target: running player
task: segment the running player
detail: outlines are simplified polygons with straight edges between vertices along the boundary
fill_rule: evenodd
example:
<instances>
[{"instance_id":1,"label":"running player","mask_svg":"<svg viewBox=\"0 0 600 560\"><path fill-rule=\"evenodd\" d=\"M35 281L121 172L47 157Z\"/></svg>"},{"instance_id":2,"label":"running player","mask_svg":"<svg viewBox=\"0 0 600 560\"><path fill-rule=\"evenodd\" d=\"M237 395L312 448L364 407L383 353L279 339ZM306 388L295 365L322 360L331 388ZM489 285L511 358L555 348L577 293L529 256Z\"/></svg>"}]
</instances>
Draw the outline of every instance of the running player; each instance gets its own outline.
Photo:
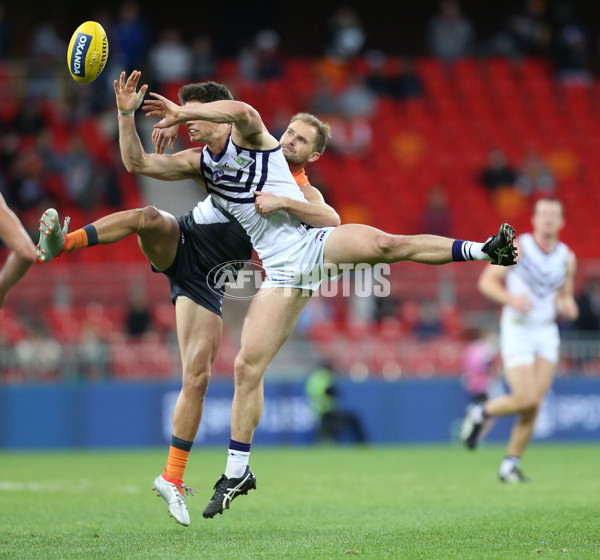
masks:
<instances>
[{"instance_id":1,"label":"running player","mask_svg":"<svg viewBox=\"0 0 600 560\"><path fill-rule=\"evenodd\" d=\"M108 215L72 233L67 234L68 220L61 231L56 210L50 209L42 215L38 255L41 262L48 262L58 255L90 246L114 243L130 235L137 234L140 247L152 264L154 271L162 271L169 279L176 315L177 332L183 367L182 388L173 413L173 433L165 472L154 480L154 487L169 505L170 514L181 524L187 526L191 522L184 495L192 490L182 482L188 457L201 420L204 401L210 378L210 367L219 347L222 330L221 308L223 288L215 285L215 279L208 276L209 271L225 262L249 260L252 250L250 240L243 228L224 211L215 207L210 196L186 215L177 217L150 206ZM317 160L324 151L330 134L329 127L311 114L301 113L293 117L281 140L283 149L294 177L308 201L291 207L291 200L265 198L264 205L284 204L303 222L310 225L339 225L339 218L334 209L325 204L319 191L310 185L303 167ZM131 172L152 174L159 161L177 159L178 155L144 154L132 114L119 116L120 137L124 163ZM122 113L135 103L137 79L116 85L117 104ZM154 134L158 152L163 152L171 138ZM207 87L196 94L206 102L212 100L213 88ZM183 171L178 178L188 178L190 174Z\"/></svg>"},{"instance_id":2,"label":"running player","mask_svg":"<svg viewBox=\"0 0 600 560\"><path fill-rule=\"evenodd\" d=\"M7 205L4 198L0 194L0 238L7 245L10 250L8 257L0 271L0 309L4 305L8 292L28 271L36 259L35 247L31 239L16 215Z\"/></svg>"},{"instance_id":3,"label":"running player","mask_svg":"<svg viewBox=\"0 0 600 560\"><path fill-rule=\"evenodd\" d=\"M500 344L506 379L510 389L510 393L470 407L463 423L461 436L468 449L475 449L483 425L488 418L507 415L518 415L512 431L505 457L499 468L499 479L504 482L519 483L527 480L519 468L521 459L532 437L537 413L545 395L551 386L559 356L559 332L556 320L558 315L572 321L577 318L578 308L573 296L576 259L569 247L559 240L559 233L564 224L562 203L554 198L542 198L535 205L532 221L533 232L520 235L516 241L520 256L518 265L510 269L491 267L484 269L479 281L479 289L486 297L503 306L500 327Z\"/></svg>"},{"instance_id":4,"label":"running player","mask_svg":"<svg viewBox=\"0 0 600 560\"><path fill-rule=\"evenodd\" d=\"M193 167L218 205L230 212L247 231L267 273L260 297L253 298L243 326L240 351L235 360L235 388L232 406L231 436L225 472L216 483L213 496L202 514L207 518L222 513L235 497L256 487L256 480L248 464L253 435L261 417L263 404L263 379L266 368L290 334L309 296L332 266L345 269L345 265L391 263L407 260L427 264L442 264L454 261L485 260L506 266L515 264L514 229L503 223L497 234L482 243L450 239L432 235L401 236L389 234L366 225L348 224L337 227L307 229L289 213L261 209L260 199L282 196L300 202L305 199L291 177L279 145L265 127L258 112L243 102L233 101L225 87L221 101L203 103L190 95L196 86L187 84L179 91L182 107L153 92L144 105L147 115L162 117L155 127L164 129L185 122L192 141L205 143L199 162L196 151L180 151L182 169ZM155 170L156 176L167 179L177 172L178 167L170 166ZM256 191L265 193L257 198Z\"/></svg>"}]
</instances>

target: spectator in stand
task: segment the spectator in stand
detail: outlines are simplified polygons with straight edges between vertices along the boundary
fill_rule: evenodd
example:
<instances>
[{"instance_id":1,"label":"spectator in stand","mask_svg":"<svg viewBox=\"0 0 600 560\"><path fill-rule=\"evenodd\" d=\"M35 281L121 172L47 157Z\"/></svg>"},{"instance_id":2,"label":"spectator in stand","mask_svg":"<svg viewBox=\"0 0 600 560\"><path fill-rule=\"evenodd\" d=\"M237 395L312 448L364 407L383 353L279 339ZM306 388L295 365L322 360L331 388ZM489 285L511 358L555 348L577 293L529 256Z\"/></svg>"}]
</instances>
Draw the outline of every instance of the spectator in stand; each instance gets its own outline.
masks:
<instances>
[{"instance_id":1,"label":"spectator in stand","mask_svg":"<svg viewBox=\"0 0 600 560\"><path fill-rule=\"evenodd\" d=\"M583 290L578 296L576 301L579 307L579 316L574 324L575 328L580 331L595 332L600 331L600 277L596 276L592 276L587 282Z\"/></svg>"},{"instance_id":2,"label":"spectator in stand","mask_svg":"<svg viewBox=\"0 0 600 560\"><path fill-rule=\"evenodd\" d=\"M419 338L425 340L440 336L443 332L443 326L440 314L440 306L438 301L426 300L421 302L419 309L419 316L418 321L415 327L415 335Z\"/></svg>"},{"instance_id":3,"label":"spectator in stand","mask_svg":"<svg viewBox=\"0 0 600 560\"><path fill-rule=\"evenodd\" d=\"M28 43L30 47L29 55L31 59L29 66L32 70L26 81L28 94L53 99L59 99L62 91L60 78L62 69L65 62L65 54L67 50L67 45L57 33L51 20L43 16L34 28L32 39Z\"/></svg>"},{"instance_id":4,"label":"spectator in stand","mask_svg":"<svg viewBox=\"0 0 600 560\"><path fill-rule=\"evenodd\" d=\"M36 209L40 206L45 206L50 202L47 197L46 184L46 170L44 164L44 159L33 145L19 152L16 157L11 168L8 189L9 198L11 203L15 205L20 211L24 212L28 210Z\"/></svg>"},{"instance_id":5,"label":"spectator in stand","mask_svg":"<svg viewBox=\"0 0 600 560\"><path fill-rule=\"evenodd\" d=\"M12 125L13 130L20 136L34 136L40 134L47 126L47 120L44 111L44 99L39 96L29 95L18 100L18 108L13 120Z\"/></svg>"},{"instance_id":6,"label":"spectator in stand","mask_svg":"<svg viewBox=\"0 0 600 560\"><path fill-rule=\"evenodd\" d=\"M133 289L130 296L129 307L126 323L126 328L127 332L131 337L136 338L140 337L151 330L152 320L147 298L143 290L137 289Z\"/></svg>"},{"instance_id":7,"label":"spectator in stand","mask_svg":"<svg viewBox=\"0 0 600 560\"><path fill-rule=\"evenodd\" d=\"M420 230L431 234L445 236L452 236L453 228L453 219L451 210L448 206L447 193L443 186L438 185L434 185L430 190L424 211Z\"/></svg>"},{"instance_id":8,"label":"spectator in stand","mask_svg":"<svg viewBox=\"0 0 600 560\"><path fill-rule=\"evenodd\" d=\"M30 53L33 58L41 58L48 61L58 62L63 63L67 47L67 43L60 38L52 22L49 17L42 16L38 21L34 28L33 35L30 45Z\"/></svg>"},{"instance_id":9,"label":"spectator in stand","mask_svg":"<svg viewBox=\"0 0 600 560\"><path fill-rule=\"evenodd\" d=\"M370 150L373 133L370 121L375 112L377 105L377 97L372 91L368 89L362 77L355 76L350 83L338 94L337 105L339 113L327 116L332 130L332 137L330 144L332 150L345 155L357 154L361 156Z\"/></svg>"},{"instance_id":10,"label":"spectator in stand","mask_svg":"<svg viewBox=\"0 0 600 560\"><path fill-rule=\"evenodd\" d=\"M552 172L538 151L534 149L530 149L527 153L517 175L515 183L516 189L524 196L532 196L536 195L549 196L555 191L556 183Z\"/></svg>"},{"instance_id":11,"label":"spectator in stand","mask_svg":"<svg viewBox=\"0 0 600 560\"><path fill-rule=\"evenodd\" d=\"M262 29L256 36L254 41L256 61L257 77L258 80L264 80L282 77L283 60L280 50L280 37L278 33L271 29Z\"/></svg>"},{"instance_id":12,"label":"spectator in stand","mask_svg":"<svg viewBox=\"0 0 600 560\"><path fill-rule=\"evenodd\" d=\"M462 13L461 5L455 0L441 0L439 7L439 13L430 19L427 30L427 41L429 50L432 55L446 62L451 62L458 58L472 54L475 36L472 24Z\"/></svg>"},{"instance_id":13,"label":"spectator in stand","mask_svg":"<svg viewBox=\"0 0 600 560\"><path fill-rule=\"evenodd\" d=\"M368 68L365 78L366 85L375 95L382 96L390 96L390 89L389 78L386 66L387 56L381 51L377 50L373 50L366 53L365 58Z\"/></svg>"},{"instance_id":14,"label":"spectator in stand","mask_svg":"<svg viewBox=\"0 0 600 560\"><path fill-rule=\"evenodd\" d=\"M373 133L370 123L366 118L360 116L354 117L343 115L328 116L328 121L331 127L332 133L332 137L329 143L330 149L334 152L343 155L353 155L362 156L367 154L370 150Z\"/></svg>"},{"instance_id":15,"label":"spectator in stand","mask_svg":"<svg viewBox=\"0 0 600 560\"><path fill-rule=\"evenodd\" d=\"M547 7L546 0L525 0L520 8L515 10L509 10L508 14L500 18L504 22L501 28L483 47L482 54L489 56L504 56L517 59L523 56L549 56L552 37L552 29L551 20Z\"/></svg>"},{"instance_id":16,"label":"spectator in stand","mask_svg":"<svg viewBox=\"0 0 600 560\"><path fill-rule=\"evenodd\" d=\"M554 59L559 80L566 85L590 85L592 78L589 68L590 58L588 32L580 21L576 18L572 6L562 3L556 6L555 11L556 29L553 43Z\"/></svg>"},{"instance_id":17,"label":"spectator in stand","mask_svg":"<svg viewBox=\"0 0 600 560\"><path fill-rule=\"evenodd\" d=\"M194 38L191 43L192 64L191 73L191 79L198 82L212 79L216 75L217 69L217 61L213 49L213 44L210 38L204 35L199 35Z\"/></svg>"},{"instance_id":18,"label":"spectator in stand","mask_svg":"<svg viewBox=\"0 0 600 560\"><path fill-rule=\"evenodd\" d=\"M326 75L322 75L317 78L313 95L310 101L310 108L313 113L329 120L329 117L340 114L339 96L334 84L333 80Z\"/></svg>"},{"instance_id":19,"label":"spectator in stand","mask_svg":"<svg viewBox=\"0 0 600 560\"><path fill-rule=\"evenodd\" d=\"M112 57L116 56L120 59L121 63L119 67L124 68L128 74L135 69L142 68L146 60L147 49L149 44L149 35L148 26L145 20L140 16L140 4L134 0L130 0L121 5L119 12L119 16L114 27L114 37L111 42L111 52L109 56L109 64ZM112 53L113 45L114 44L114 54Z\"/></svg>"},{"instance_id":20,"label":"spectator in stand","mask_svg":"<svg viewBox=\"0 0 600 560\"><path fill-rule=\"evenodd\" d=\"M489 153L488 158L488 165L481 173L481 182L486 186L491 197L492 203L499 215L505 215L513 218L521 213L525 209L527 197L514 186L517 178L517 174L508 163L505 153L500 148L492 148Z\"/></svg>"},{"instance_id":21,"label":"spectator in stand","mask_svg":"<svg viewBox=\"0 0 600 560\"><path fill-rule=\"evenodd\" d=\"M392 65L392 71L389 77L389 94L396 99L404 99L420 97L424 94L424 89L423 84L416 70L415 65L413 60L409 58L403 58Z\"/></svg>"},{"instance_id":22,"label":"spectator in stand","mask_svg":"<svg viewBox=\"0 0 600 560\"><path fill-rule=\"evenodd\" d=\"M0 2L0 60L7 60L11 56L12 50L12 35L11 30L6 17L6 8L4 4Z\"/></svg>"},{"instance_id":23,"label":"spectator in stand","mask_svg":"<svg viewBox=\"0 0 600 560\"><path fill-rule=\"evenodd\" d=\"M552 32L551 19L546 0L525 0L522 8L511 15L508 22L508 35L513 42L518 52L523 55L546 56L550 53L550 47L552 39Z\"/></svg>"},{"instance_id":24,"label":"spectator in stand","mask_svg":"<svg viewBox=\"0 0 600 560\"><path fill-rule=\"evenodd\" d=\"M109 362L109 351L106 342L103 337L101 330L97 324L87 321L82 325L82 333L80 342L77 348L77 357L78 361L75 373L81 380L93 381L104 380L109 378L110 365Z\"/></svg>"},{"instance_id":25,"label":"spectator in stand","mask_svg":"<svg viewBox=\"0 0 600 560\"><path fill-rule=\"evenodd\" d=\"M154 91L161 91L164 86L171 83L180 85L184 82L189 81L192 72L193 64L193 56L191 48L188 44L183 41L180 31L176 28L170 27L161 31L159 41L150 49L148 56L148 64L154 86Z\"/></svg>"},{"instance_id":26,"label":"spectator in stand","mask_svg":"<svg viewBox=\"0 0 600 560\"><path fill-rule=\"evenodd\" d=\"M348 85L340 92L339 99L339 104L341 112L349 118L361 117L369 119L373 116L377 107L377 97L370 91L365 82L365 79L359 76L353 76Z\"/></svg>"},{"instance_id":27,"label":"spectator in stand","mask_svg":"<svg viewBox=\"0 0 600 560\"><path fill-rule=\"evenodd\" d=\"M60 362L62 354L62 347L51 335L42 323L35 323L29 325L28 331L28 335L17 344L15 351L19 368L29 373L31 381L47 380L55 378L58 374Z\"/></svg>"},{"instance_id":28,"label":"spectator in stand","mask_svg":"<svg viewBox=\"0 0 600 560\"><path fill-rule=\"evenodd\" d=\"M61 174L70 202L82 208L92 209L96 200L94 189L96 162L84 145L83 140L79 135L73 135L70 140L67 153L63 156L61 166Z\"/></svg>"},{"instance_id":29,"label":"spectator in stand","mask_svg":"<svg viewBox=\"0 0 600 560\"><path fill-rule=\"evenodd\" d=\"M252 81L259 81L274 78L279 78L282 74L283 62L281 53L279 49L280 41L280 37L278 33L271 29L263 29L255 36L253 40L240 50L237 57L240 76L245 79Z\"/></svg>"},{"instance_id":30,"label":"spectator in stand","mask_svg":"<svg viewBox=\"0 0 600 560\"><path fill-rule=\"evenodd\" d=\"M335 318L335 310L329 298L315 294L309 301L301 313L294 332L302 336L310 336L313 328L323 324L330 324Z\"/></svg>"},{"instance_id":31,"label":"spectator in stand","mask_svg":"<svg viewBox=\"0 0 600 560\"><path fill-rule=\"evenodd\" d=\"M508 164L507 158L504 152L499 148L496 147L491 149L488 155L488 166L481 172L481 181L488 189L491 192L495 191L500 188L513 186L516 179L516 173Z\"/></svg>"},{"instance_id":32,"label":"spectator in stand","mask_svg":"<svg viewBox=\"0 0 600 560\"><path fill-rule=\"evenodd\" d=\"M355 9L348 5L342 5L337 7L330 20L329 25L329 34L330 34L326 51L327 56L343 60L348 60L360 54L367 38L364 27Z\"/></svg>"}]
</instances>

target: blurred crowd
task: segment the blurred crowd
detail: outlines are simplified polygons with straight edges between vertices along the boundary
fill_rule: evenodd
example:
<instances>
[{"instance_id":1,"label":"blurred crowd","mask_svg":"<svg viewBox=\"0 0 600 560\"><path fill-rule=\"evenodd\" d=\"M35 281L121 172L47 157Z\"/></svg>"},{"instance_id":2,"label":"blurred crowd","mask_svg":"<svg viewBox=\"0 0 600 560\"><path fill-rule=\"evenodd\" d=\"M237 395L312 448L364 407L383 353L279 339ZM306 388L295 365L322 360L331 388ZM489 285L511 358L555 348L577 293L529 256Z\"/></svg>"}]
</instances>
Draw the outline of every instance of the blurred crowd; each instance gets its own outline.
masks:
<instances>
[{"instance_id":1,"label":"blurred crowd","mask_svg":"<svg viewBox=\"0 0 600 560\"><path fill-rule=\"evenodd\" d=\"M140 69L152 89L174 98L181 83L222 78L244 100L245 94L279 100L289 96L331 124L333 135L325 160L353 163L375 160L374 139L386 126L384 109L400 102L425 99L430 91L415 57L375 47L377 31L365 23L360 5L340 4L331 8L319 57L312 58L310 76L300 71L288 84L290 61L282 35L272 27L259 28L231 57L223 58L209 33L186 34L176 26L154 27L147 18L140 3L134 0L93 14L106 30L111 44L107 68L93 86L81 86L69 78L64 65L68 38L60 35L50 17L34 23L27 57L16 60L16 36L6 7L0 3L0 191L36 239L36 220L42 210L53 205L68 213L83 212L93 216L141 204L145 200L135 179L125 173L119 156L112 80L120 70ZM581 18L574 3L522 0L515 9L494 15L495 29L485 37L459 0L443 0L432 5L430 17L422 32L424 39L420 58L433 58L453 80L458 63L466 57L478 60L500 58L515 61L532 56L547 63L556 84L592 89L600 72L600 41ZM0 339L0 359L19 378L52 376L65 369L65 355L70 354L71 371L89 372L89 378L110 376L119 341L108 343L92 322L81 330L76 351L53 339L47 324L30 322L14 349ZM478 161L478 184L502 214L515 213L537 197L561 193L558 167L534 146L515 157L499 143ZM393 318L402 326L397 332L422 340L451 335L460 340L462 331L460 312L435 300L403 301L392 298L354 301L347 305L348 324L391 324ZM451 204L453 186L432 180L423 191L416 214L405 217L420 231L455 237L458 216ZM165 376L178 369L176 358L151 354L161 347L152 334L157 328L151 307L123 293L122 340L143 339L155 363L163 363ZM563 329L596 332L600 327L600 283L594 275L583 283L579 296L581 314L576 325L563 325ZM396 160L406 169L425 156L424 139L412 130L393 131L391 144ZM369 207L348 184L347 199L332 193L331 201L340 208L343 221L367 221L384 213ZM333 310L316 299L300 320L297 335L308 338L315 324L331 324ZM276 136L285 125L295 104L284 102L265 111L267 124ZM324 169L315 171L316 182L327 191L328 185ZM174 342L169 328L161 334L161 344Z\"/></svg>"}]
</instances>

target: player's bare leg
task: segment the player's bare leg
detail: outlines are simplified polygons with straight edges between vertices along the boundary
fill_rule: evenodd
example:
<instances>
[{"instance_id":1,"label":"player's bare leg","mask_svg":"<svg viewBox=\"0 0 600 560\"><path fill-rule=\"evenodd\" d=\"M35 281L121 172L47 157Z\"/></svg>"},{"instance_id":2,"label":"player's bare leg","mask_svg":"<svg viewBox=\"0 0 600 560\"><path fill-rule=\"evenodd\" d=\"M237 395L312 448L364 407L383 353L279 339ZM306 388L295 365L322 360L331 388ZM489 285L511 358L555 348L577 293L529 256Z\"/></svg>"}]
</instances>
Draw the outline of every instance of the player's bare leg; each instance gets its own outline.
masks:
<instances>
[{"instance_id":1,"label":"player's bare leg","mask_svg":"<svg viewBox=\"0 0 600 560\"><path fill-rule=\"evenodd\" d=\"M204 517L211 518L229 508L231 501L240 494L246 494L248 490L256 488L256 479L248 464L251 440L262 415L264 398L263 391L264 375L267 367L292 332L300 314L310 297L298 289L272 288L263 288L253 299L245 319L242 331L241 348L235 360L235 390L232 404L231 427L231 439L226 470L214 486L215 493L204 510Z\"/></svg>"},{"instance_id":2,"label":"player's bare leg","mask_svg":"<svg viewBox=\"0 0 600 560\"><path fill-rule=\"evenodd\" d=\"M506 482L522 482L527 480L519 469L521 459L532 438L536 420L541 404L553 381L555 365L551 362L542 358L536 357L535 363L530 370L530 375L533 380L534 405L522 411L519 415L512 429L505 457L499 468L499 479ZM512 392L513 384L507 379Z\"/></svg>"},{"instance_id":3,"label":"player's bare leg","mask_svg":"<svg viewBox=\"0 0 600 560\"><path fill-rule=\"evenodd\" d=\"M183 367L182 388L176 403L173 414L173 434L181 439L193 441L197 433L202 415L206 393L209 385L211 373L211 365L217 354L221 339L223 322L221 317L185 297L179 296L176 302L177 334Z\"/></svg>"},{"instance_id":4,"label":"player's bare leg","mask_svg":"<svg viewBox=\"0 0 600 560\"><path fill-rule=\"evenodd\" d=\"M235 360L235 391L232 405L231 434L233 439L247 443L251 442L262 413L263 397L263 378L267 367L294 329L299 316L311 296L298 289L266 288L259 291L252 301L244 321L241 338L241 348Z\"/></svg>"},{"instance_id":5,"label":"player's bare leg","mask_svg":"<svg viewBox=\"0 0 600 560\"><path fill-rule=\"evenodd\" d=\"M170 515L179 523L185 526L191 524L186 501L186 494L192 494L193 490L183 483L183 477L190 449L199 427L206 395L210 380L210 369L219 347L222 331L222 318L185 297L179 297L176 302L177 332L183 368L182 385L173 413L172 443L165 471L155 479L153 487L168 505Z\"/></svg>"},{"instance_id":6,"label":"player's bare leg","mask_svg":"<svg viewBox=\"0 0 600 560\"><path fill-rule=\"evenodd\" d=\"M390 234L370 226L358 224L345 224L334 229L328 237L324 251L324 265L356 264L361 263L372 265L380 263L393 263L403 261L409 261L432 265L440 265L459 260L498 260L497 264L507 265L514 264L516 254L513 246L514 234L513 228L507 224L502 225L499 232L483 243L463 241L428 234L407 236Z\"/></svg>"},{"instance_id":7,"label":"player's bare leg","mask_svg":"<svg viewBox=\"0 0 600 560\"><path fill-rule=\"evenodd\" d=\"M11 251L3 266L0 267L0 307L3 306L7 295L9 291L28 271L35 262L36 258L36 254L35 249L26 230L16 215L6 204L0 193L0 238Z\"/></svg>"},{"instance_id":8,"label":"player's bare leg","mask_svg":"<svg viewBox=\"0 0 600 560\"><path fill-rule=\"evenodd\" d=\"M61 229L58 213L53 209L48 209L40 219L40 238L37 249L37 254L39 262L47 262L64 253L95 245L106 245L115 243L133 234L138 234L142 250L156 268L164 271L173 261L177 250L179 227L175 217L152 206L148 206L143 208L128 210L107 215L81 229L68 233L69 218L65 218L65 225Z\"/></svg>"},{"instance_id":9,"label":"player's bare leg","mask_svg":"<svg viewBox=\"0 0 600 560\"><path fill-rule=\"evenodd\" d=\"M537 405L539 401L537 384L533 364L524 364L508 368L505 375L507 383L510 389L510 393L497 397L486 402L484 406L486 415L491 416L501 416L517 414L534 409Z\"/></svg>"}]
</instances>

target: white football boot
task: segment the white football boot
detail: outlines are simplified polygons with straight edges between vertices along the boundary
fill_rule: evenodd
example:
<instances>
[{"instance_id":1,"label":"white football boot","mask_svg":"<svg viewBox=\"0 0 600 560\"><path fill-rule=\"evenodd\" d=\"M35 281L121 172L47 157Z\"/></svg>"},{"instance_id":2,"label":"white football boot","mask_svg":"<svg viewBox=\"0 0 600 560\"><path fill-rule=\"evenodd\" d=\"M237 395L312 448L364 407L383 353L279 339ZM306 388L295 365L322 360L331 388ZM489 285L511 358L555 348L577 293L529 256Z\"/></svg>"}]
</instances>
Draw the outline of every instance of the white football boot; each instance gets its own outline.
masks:
<instances>
[{"instance_id":1,"label":"white football boot","mask_svg":"<svg viewBox=\"0 0 600 560\"><path fill-rule=\"evenodd\" d=\"M161 473L155 480L152 489L157 492L157 496L162 497L168 505L168 509L170 516L174 518L176 522L186 527L190 525L190 519L185 497L187 495L193 495L197 490L189 487L184 484L180 486L166 480Z\"/></svg>"}]
</instances>

